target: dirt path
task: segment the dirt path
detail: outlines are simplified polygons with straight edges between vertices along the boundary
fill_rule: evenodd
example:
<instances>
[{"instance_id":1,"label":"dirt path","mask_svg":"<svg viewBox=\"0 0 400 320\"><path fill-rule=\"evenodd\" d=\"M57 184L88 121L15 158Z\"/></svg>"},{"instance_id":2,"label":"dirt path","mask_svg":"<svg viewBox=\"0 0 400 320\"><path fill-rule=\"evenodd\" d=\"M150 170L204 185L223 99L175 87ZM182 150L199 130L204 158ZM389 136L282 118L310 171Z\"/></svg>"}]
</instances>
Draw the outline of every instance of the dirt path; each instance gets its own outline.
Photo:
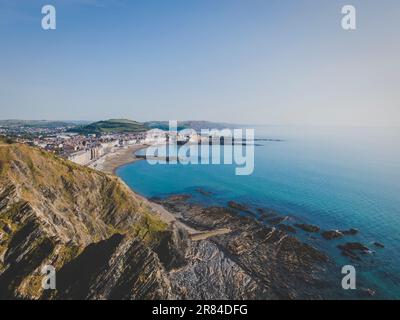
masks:
<instances>
[{"instance_id":1,"label":"dirt path","mask_svg":"<svg viewBox=\"0 0 400 320\"><path fill-rule=\"evenodd\" d=\"M190 234L192 241L197 241L204 240L206 239L214 236L226 234L231 232L232 230L228 228L220 228L222 229L217 229L208 231L193 233L195 234Z\"/></svg>"},{"instance_id":2,"label":"dirt path","mask_svg":"<svg viewBox=\"0 0 400 320\"><path fill-rule=\"evenodd\" d=\"M223 228L203 231L197 230L187 225L179 220L179 216L171 213L162 206L156 203L150 201L146 198L142 196L134 194L137 197L150 207L153 213L163 221L169 225L175 225L180 227L186 230L193 241L198 241L207 239L214 236L230 233L231 229L227 228Z\"/></svg>"},{"instance_id":3,"label":"dirt path","mask_svg":"<svg viewBox=\"0 0 400 320\"><path fill-rule=\"evenodd\" d=\"M200 231L193 228L189 226L178 220L176 216L170 212L160 205L149 201L146 199L148 203L154 212L159 216L161 220L171 225L173 224L178 225L187 231L192 240L193 241L197 241L204 240L211 237L224 234L230 233L232 231L228 228L224 228L204 231Z\"/></svg>"}]
</instances>

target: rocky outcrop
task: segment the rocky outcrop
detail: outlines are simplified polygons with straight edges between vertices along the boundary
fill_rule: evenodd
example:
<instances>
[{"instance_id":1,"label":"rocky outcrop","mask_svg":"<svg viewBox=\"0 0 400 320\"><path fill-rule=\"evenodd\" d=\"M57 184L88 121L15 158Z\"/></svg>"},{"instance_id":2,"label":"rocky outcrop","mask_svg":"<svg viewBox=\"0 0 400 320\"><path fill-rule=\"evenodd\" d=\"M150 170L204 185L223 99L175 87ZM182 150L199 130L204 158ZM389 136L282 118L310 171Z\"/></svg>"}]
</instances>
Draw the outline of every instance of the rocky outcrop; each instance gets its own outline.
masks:
<instances>
[{"instance_id":1,"label":"rocky outcrop","mask_svg":"<svg viewBox=\"0 0 400 320\"><path fill-rule=\"evenodd\" d=\"M196 191L197 192L202 195L208 197L213 195L213 193L209 191L205 190L201 188L197 188Z\"/></svg>"},{"instance_id":2,"label":"rocky outcrop","mask_svg":"<svg viewBox=\"0 0 400 320\"><path fill-rule=\"evenodd\" d=\"M315 233L320 231L320 227L308 224L295 224L295 228L296 227L303 230L304 231L311 233Z\"/></svg>"},{"instance_id":3,"label":"rocky outcrop","mask_svg":"<svg viewBox=\"0 0 400 320\"><path fill-rule=\"evenodd\" d=\"M263 292L262 288L258 285L256 279L252 278L246 271L226 255L214 242L205 240L193 243L187 255L187 263L180 269L171 272L170 277L173 289L177 296L183 299L199 299L203 300L216 299L258 299Z\"/></svg>"},{"instance_id":4,"label":"rocky outcrop","mask_svg":"<svg viewBox=\"0 0 400 320\"><path fill-rule=\"evenodd\" d=\"M188 234L185 230L181 228L176 227L171 230L165 231L157 247L154 248L154 250L158 255L161 262L167 270L178 268L187 263L187 259L186 255L191 245L190 240Z\"/></svg>"},{"instance_id":5,"label":"rocky outcrop","mask_svg":"<svg viewBox=\"0 0 400 320\"><path fill-rule=\"evenodd\" d=\"M358 230L353 228L352 228L348 230L333 230L325 231L321 233L322 237L326 240L332 240L341 238L345 236L354 236L358 234Z\"/></svg>"},{"instance_id":6,"label":"rocky outcrop","mask_svg":"<svg viewBox=\"0 0 400 320\"><path fill-rule=\"evenodd\" d=\"M204 207L185 201L170 198L158 201L170 211L182 217L182 221L194 228L205 230L220 228L226 228L233 231L192 244L187 256L187 264L172 273L171 278L175 292L186 298L213 299L219 298L234 299L240 298L259 299L279 299L320 298L321 287L329 287L325 272L329 267L329 259L325 254L291 236L284 231L274 227L269 227L251 218L238 215L231 208L215 207Z\"/></svg>"},{"instance_id":7,"label":"rocky outcrop","mask_svg":"<svg viewBox=\"0 0 400 320\"><path fill-rule=\"evenodd\" d=\"M326 240L330 240L342 238L344 235L343 233L338 230L332 230L328 231L325 231L321 233L322 237Z\"/></svg>"},{"instance_id":8,"label":"rocky outcrop","mask_svg":"<svg viewBox=\"0 0 400 320\"><path fill-rule=\"evenodd\" d=\"M348 257L354 260L361 260L360 254L363 255L367 254L371 252L366 246L360 243L356 242L347 242L347 243L340 245L338 245L339 250L340 249L343 256Z\"/></svg>"},{"instance_id":9,"label":"rocky outcrop","mask_svg":"<svg viewBox=\"0 0 400 320\"><path fill-rule=\"evenodd\" d=\"M174 233L168 226L153 216L150 209L116 177L78 166L47 153L24 145L13 144L0 147L1 172L0 181L0 299L144 299L159 298L166 299L172 297L171 288L165 269L158 255L153 249ZM43 291L41 270L44 265L53 265L57 272L57 291Z\"/></svg>"},{"instance_id":10,"label":"rocky outcrop","mask_svg":"<svg viewBox=\"0 0 400 320\"><path fill-rule=\"evenodd\" d=\"M228 207L232 209L239 210L237 211L249 212L249 213L251 212L249 208L245 205L244 204L238 203L234 201L229 201L228 203Z\"/></svg>"},{"instance_id":11,"label":"rocky outcrop","mask_svg":"<svg viewBox=\"0 0 400 320\"><path fill-rule=\"evenodd\" d=\"M157 255L139 241L132 237L115 234L110 238L89 246L77 257L69 263L63 266L57 274L57 290L53 295L49 294L44 298L65 299L165 299L172 298L169 281Z\"/></svg>"},{"instance_id":12,"label":"rocky outcrop","mask_svg":"<svg viewBox=\"0 0 400 320\"><path fill-rule=\"evenodd\" d=\"M358 234L360 232L356 229L352 228L348 230L344 230L340 231L342 234L347 235L354 236Z\"/></svg>"},{"instance_id":13,"label":"rocky outcrop","mask_svg":"<svg viewBox=\"0 0 400 320\"><path fill-rule=\"evenodd\" d=\"M384 248L385 247L384 244L383 244L379 242L374 242L374 245L379 248Z\"/></svg>"}]
</instances>

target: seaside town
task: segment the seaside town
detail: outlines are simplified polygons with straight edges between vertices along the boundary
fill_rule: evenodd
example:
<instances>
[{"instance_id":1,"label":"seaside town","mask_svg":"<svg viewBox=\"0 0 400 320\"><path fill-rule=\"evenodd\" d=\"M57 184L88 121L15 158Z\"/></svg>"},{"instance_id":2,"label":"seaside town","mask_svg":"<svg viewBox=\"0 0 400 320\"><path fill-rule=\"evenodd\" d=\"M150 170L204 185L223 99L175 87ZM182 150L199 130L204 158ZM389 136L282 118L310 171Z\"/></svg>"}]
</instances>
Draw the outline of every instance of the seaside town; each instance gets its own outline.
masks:
<instances>
[{"instance_id":1,"label":"seaside town","mask_svg":"<svg viewBox=\"0 0 400 320\"><path fill-rule=\"evenodd\" d=\"M198 134L194 130L174 131L165 132L156 128L141 127L135 132L130 132L129 128L125 130L119 128L102 133L81 132L82 126L65 123L50 123L46 122L33 126L23 123L9 124L0 123L0 135L12 139L17 142L35 146L69 160L80 165L95 167L98 160L121 149L125 149L131 146L142 146L159 145L167 143L175 143L179 145L187 143L197 144L200 143L212 143L223 144L222 139L218 131L206 136ZM120 125L127 125L124 121Z\"/></svg>"},{"instance_id":2,"label":"seaside town","mask_svg":"<svg viewBox=\"0 0 400 320\"><path fill-rule=\"evenodd\" d=\"M0 135L12 138L17 142L39 147L46 151L54 153L81 165L88 165L105 155L113 152L117 149L122 148L126 146L144 143L146 132L130 133L112 133L103 135L93 134L81 134L73 132L67 127L43 128L36 128L18 127L8 128L0 127Z\"/></svg>"}]
</instances>

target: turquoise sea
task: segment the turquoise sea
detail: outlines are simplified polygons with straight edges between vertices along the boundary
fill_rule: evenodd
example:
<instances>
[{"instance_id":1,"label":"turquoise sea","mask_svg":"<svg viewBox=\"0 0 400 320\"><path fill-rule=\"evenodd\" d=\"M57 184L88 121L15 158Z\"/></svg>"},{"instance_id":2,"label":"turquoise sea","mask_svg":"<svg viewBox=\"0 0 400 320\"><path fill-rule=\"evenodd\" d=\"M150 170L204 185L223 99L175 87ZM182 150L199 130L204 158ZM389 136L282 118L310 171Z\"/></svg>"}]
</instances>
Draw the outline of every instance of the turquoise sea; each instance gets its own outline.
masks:
<instances>
[{"instance_id":1,"label":"turquoise sea","mask_svg":"<svg viewBox=\"0 0 400 320\"><path fill-rule=\"evenodd\" d=\"M283 141L261 141L259 146L255 146L255 169L251 176L235 176L235 165L197 165L167 164L151 165L145 161L141 161L121 167L116 173L134 190L148 197L157 197L180 193L192 194L194 200L207 205L217 204L224 205L230 200L245 203L253 208L271 208L291 217L295 221L300 221L320 226L323 230L356 228L360 231L357 236L331 241L327 241L319 237L312 238L304 233L299 235L307 242L326 251L333 259L338 267L337 271L338 289L341 280L340 267L346 264L355 265L357 272L357 284L359 288L373 288L376 292L375 298L400 298L400 132L400 128L298 127L255 127L257 138L281 139ZM361 262L355 262L341 256L336 246L345 241L355 241L363 243L371 249L371 254L363 257ZM211 196L204 196L197 192L198 188L213 192ZM345 292L344 297L360 297L359 293ZM373 245L376 241L384 244L386 248L380 249Z\"/></svg>"}]
</instances>

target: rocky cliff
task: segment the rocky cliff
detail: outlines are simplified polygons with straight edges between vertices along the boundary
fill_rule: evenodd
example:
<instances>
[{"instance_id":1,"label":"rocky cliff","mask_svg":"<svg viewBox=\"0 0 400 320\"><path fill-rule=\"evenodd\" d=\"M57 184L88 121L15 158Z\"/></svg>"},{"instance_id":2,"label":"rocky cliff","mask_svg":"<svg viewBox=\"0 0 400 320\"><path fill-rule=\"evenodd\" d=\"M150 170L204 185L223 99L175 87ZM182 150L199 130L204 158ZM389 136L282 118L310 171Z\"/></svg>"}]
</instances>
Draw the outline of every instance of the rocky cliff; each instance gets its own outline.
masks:
<instances>
[{"instance_id":1,"label":"rocky cliff","mask_svg":"<svg viewBox=\"0 0 400 320\"><path fill-rule=\"evenodd\" d=\"M116 177L79 166L37 149L23 145L0 142L0 299L171 299L175 298L194 299L243 299L316 298L320 297L315 290L323 285L320 276L328 259L322 253L279 230L266 227L251 219L241 217L224 208L203 208L172 199L162 202L183 223L204 231L222 228L233 231L221 234L209 232L209 236L194 237L181 227L165 223L156 216L147 202L136 195ZM56 267L57 290L43 290L41 269L45 264Z\"/></svg>"},{"instance_id":2,"label":"rocky cliff","mask_svg":"<svg viewBox=\"0 0 400 320\"><path fill-rule=\"evenodd\" d=\"M167 225L153 217L148 207L141 202L118 178L79 166L39 150L23 145L2 143L0 147L0 298L145 298L169 298L171 294L170 286L163 267L156 253L152 250L168 233ZM42 292L40 268L45 265L53 265L57 270L57 290L53 292Z\"/></svg>"}]
</instances>

